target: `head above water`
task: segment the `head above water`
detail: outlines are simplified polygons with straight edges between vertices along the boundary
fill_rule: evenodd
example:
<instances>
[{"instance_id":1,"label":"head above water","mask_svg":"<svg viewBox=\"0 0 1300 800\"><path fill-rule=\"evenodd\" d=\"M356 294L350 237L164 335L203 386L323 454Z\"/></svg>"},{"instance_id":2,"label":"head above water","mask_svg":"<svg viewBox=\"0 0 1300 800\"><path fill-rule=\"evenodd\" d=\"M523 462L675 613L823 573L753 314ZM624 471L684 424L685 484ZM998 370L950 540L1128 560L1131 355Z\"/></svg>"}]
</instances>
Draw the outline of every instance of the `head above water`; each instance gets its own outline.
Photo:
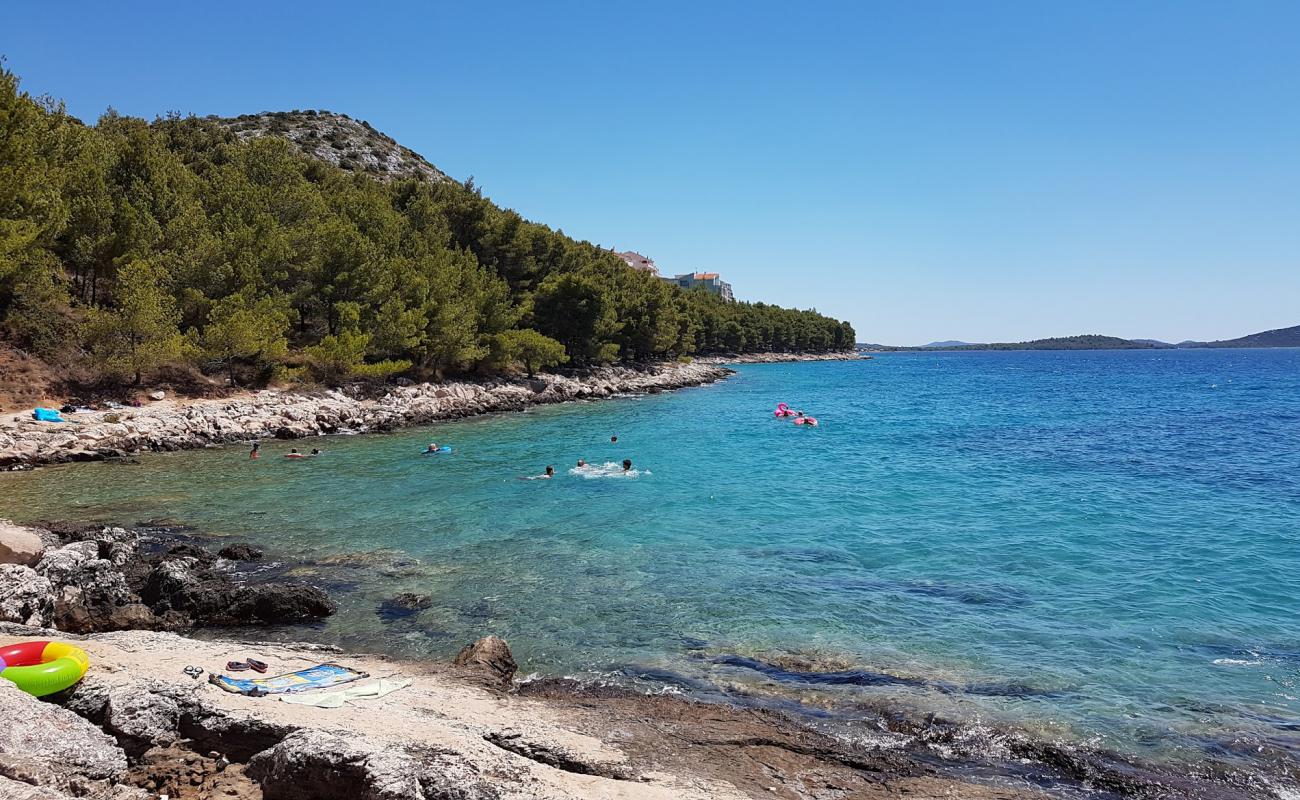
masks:
<instances>
[{"instance_id":1,"label":"head above water","mask_svg":"<svg viewBox=\"0 0 1300 800\"><path fill-rule=\"evenodd\" d=\"M549 465L545 468L545 474L548 476L553 476L555 471L553 466Z\"/></svg>"},{"instance_id":2,"label":"head above water","mask_svg":"<svg viewBox=\"0 0 1300 800\"><path fill-rule=\"evenodd\" d=\"M632 463L631 459L624 459L622 463L623 469L625 471L630 471L632 467Z\"/></svg>"},{"instance_id":3,"label":"head above water","mask_svg":"<svg viewBox=\"0 0 1300 800\"><path fill-rule=\"evenodd\" d=\"M584 461L586 460L579 458L576 466L581 467L587 466L587 462Z\"/></svg>"},{"instance_id":4,"label":"head above water","mask_svg":"<svg viewBox=\"0 0 1300 800\"><path fill-rule=\"evenodd\" d=\"M611 443L615 443L619 440L618 439L617 435L612 435L610 438Z\"/></svg>"}]
</instances>

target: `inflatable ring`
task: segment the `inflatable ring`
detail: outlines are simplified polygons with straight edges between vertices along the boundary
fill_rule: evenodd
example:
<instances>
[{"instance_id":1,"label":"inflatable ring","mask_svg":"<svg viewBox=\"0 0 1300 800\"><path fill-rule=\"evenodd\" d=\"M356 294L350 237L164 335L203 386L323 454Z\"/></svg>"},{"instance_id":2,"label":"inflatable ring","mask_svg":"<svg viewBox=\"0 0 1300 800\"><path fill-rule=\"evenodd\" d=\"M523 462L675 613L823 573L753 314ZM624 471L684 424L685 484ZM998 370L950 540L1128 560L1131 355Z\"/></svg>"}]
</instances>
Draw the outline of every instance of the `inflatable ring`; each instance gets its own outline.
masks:
<instances>
[{"instance_id":1,"label":"inflatable ring","mask_svg":"<svg viewBox=\"0 0 1300 800\"><path fill-rule=\"evenodd\" d=\"M61 691L77 683L89 668L89 659L83 649L67 643L50 641L33 641L0 647L0 677L12 682L25 692L38 697Z\"/></svg>"}]
</instances>

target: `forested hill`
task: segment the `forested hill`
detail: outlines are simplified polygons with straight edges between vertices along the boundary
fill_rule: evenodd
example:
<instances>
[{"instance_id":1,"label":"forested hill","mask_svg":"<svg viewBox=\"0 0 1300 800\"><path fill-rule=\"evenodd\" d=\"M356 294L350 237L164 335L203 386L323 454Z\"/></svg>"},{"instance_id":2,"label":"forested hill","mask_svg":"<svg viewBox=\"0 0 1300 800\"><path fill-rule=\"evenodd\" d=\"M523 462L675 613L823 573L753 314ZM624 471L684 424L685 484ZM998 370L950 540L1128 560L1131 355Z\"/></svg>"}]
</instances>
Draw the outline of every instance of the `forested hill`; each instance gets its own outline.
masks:
<instances>
[{"instance_id":1,"label":"forested hill","mask_svg":"<svg viewBox=\"0 0 1300 800\"><path fill-rule=\"evenodd\" d=\"M93 127L21 92L15 75L0 68L0 340L38 356L61 371L139 382L161 368L199 369L240 383L478 372L670 358L699 353L849 349L855 342L852 326L815 313L756 303L728 303L699 290L689 292L629 267L615 254L499 208L471 185L462 185L364 123L330 113L264 114L230 120L171 116L150 122L107 112Z\"/></svg>"},{"instance_id":2,"label":"forested hill","mask_svg":"<svg viewBox=\"0 0 1300 800\"><path fill-rule=\"evenodd\" d=\"M1275 329L1240 337L1235 339L1209 342L1188 342L1180 343L1178 347L1201 348L1219 348L1300 347L1300 325L1287 328Z\"/></svg>"},{"instance_id":3,"label":"forested hill","mask_svg":"<svg viewBox=\"0 0 1300 800\"><path fill-rule=\"evenodd\" d=\"M884 348L894 350L938 350L961 351L1014 350L1092 350L1115 349L1154 349L1161 346L1150 342L1137 341L1102 335L1079 335L1066 337L1055 337L1021 342L987 343L936 342L918 347Z\"/></svg>"}]
</instances>

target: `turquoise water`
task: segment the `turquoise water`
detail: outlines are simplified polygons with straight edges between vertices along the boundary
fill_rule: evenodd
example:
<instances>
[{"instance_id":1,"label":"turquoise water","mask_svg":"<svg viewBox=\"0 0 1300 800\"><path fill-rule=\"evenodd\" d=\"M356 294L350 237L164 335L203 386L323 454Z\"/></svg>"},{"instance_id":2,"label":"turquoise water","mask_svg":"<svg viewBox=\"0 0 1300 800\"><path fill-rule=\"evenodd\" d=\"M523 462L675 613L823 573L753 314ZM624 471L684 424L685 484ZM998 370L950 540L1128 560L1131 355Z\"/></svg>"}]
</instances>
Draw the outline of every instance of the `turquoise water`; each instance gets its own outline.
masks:
<instances>
[{"instance_id":1,"label":"turquoise water","mask_svg":"<svg viewBox=\"0 0 1300 800\"><path fill-rule=\"evenodd\" d=\"M135 520L161 516L264 545L280 558L326 563L297 571L327 583L343 607L315 636L407 655L444 657L475 636L492 631L508 638L526 673L617 676L672 687L710 685L815 697L822 703L891 702L980 724L1003 724L1155 758L1192 762L1206 755L1294 771L1300 733L1300 350L886 354L871 361L743 366L731 381L692 390L454 422L393 434L294 442L326 449L324 457L295 463L276 457L289 443L269 443L260 462L249 462L241 448L146 456L140 465L74 465L0 477L0 515ZM375 611L381 600L406 589L433 595L435 607L408 619L387 620ZM843 673L831 682L766 668L789 653L829 663ZM634 460L639 476L589 478L567 472L579 457L595 462ZM782 399L821 418L821 428L807 431L772 417L771 408ZM456 447L451 455L418 456L430 438ZM555 480L519 481L555 464Z\"/></svg>"}]
</instances>

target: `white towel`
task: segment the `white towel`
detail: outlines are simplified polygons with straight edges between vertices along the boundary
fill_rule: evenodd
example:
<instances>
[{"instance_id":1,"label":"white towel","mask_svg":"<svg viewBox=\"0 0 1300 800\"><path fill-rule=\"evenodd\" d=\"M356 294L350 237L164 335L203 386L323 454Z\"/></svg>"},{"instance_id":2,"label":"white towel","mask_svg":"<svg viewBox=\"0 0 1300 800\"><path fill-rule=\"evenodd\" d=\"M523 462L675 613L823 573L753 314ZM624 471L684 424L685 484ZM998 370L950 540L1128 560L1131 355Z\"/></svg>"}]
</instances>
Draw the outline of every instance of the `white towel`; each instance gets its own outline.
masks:
<instances>
[{"instance_id":1,"label":"white towel","mask_svg":"<svg viewBox=\"0 0 1300 800\"><path fill-rule=\"evenodd\" d=\"M307 705L322 708L339 708L351 700L382 697L410 685L411 681L403 679L394 680L382 679L377 682L350 687L346 689L320 694L305 693L301 694L282 694L278 696L281 701L294 704Z\"/></svg>"}]
</instances>

